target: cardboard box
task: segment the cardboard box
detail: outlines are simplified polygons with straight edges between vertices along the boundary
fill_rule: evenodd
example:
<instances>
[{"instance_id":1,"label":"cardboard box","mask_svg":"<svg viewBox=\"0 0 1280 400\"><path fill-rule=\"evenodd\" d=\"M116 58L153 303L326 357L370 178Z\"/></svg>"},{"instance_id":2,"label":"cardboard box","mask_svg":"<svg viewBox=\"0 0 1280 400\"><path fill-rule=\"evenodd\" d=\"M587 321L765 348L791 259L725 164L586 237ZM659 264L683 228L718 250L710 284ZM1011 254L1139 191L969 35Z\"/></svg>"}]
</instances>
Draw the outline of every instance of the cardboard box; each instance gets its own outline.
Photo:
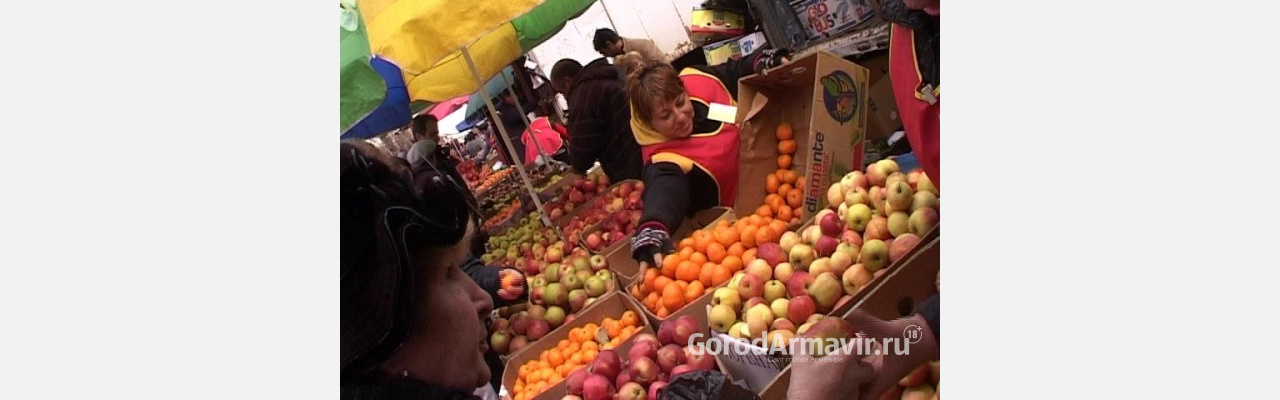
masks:
<instances>
[{"instance_id":1,"label":"cardboard box","mask_svg":"<svg viewBox=\"0 0 1280 400\"><path fill-rule=\"evenodd\" d=\"M801 0L791 2L794 11L809 35L809 39L823 39L850 30L859 24L871 18L874 14L873 8L864 0Z\"/></svg>"},{"instance_id":2,"label":"cardboard box","mask_svg":"<svg viewBox=\"0 0 1280 400\"><path fill-rule=\"evenodd\" d=\"M827 207L826 191L830 184L845 174L861 166L868 109L868 70L826 52L819 52L773 69L766 74L751 75L740 80L737 119L741 134L740 166L735 212L739 215L750 215L763 203L766 195L765 177L777 170L777 141L775 131L779 123L786 122L792 126L798 150L793 157L793 167L803 177L805 198L799 214L801 222L810 219L816 212Z\"/></svg>"},{"instance_id":3,"label":"cardboard box","mask_svg":"<svg viewBox=\"0 0 1280 400\"><path fill-rule=\"evenodd\" d=\"M518 376L519 367L529 361L538 359L543 351L557 346L560 340L568 339L570 330L582 327L589 323L601 324L605 318L619 319L625 311L630 310L641 314L643 307L632 301L625 295L619 292L615 292L600 299L590 307L581 311L573 321L565 324L549 333L541 339L509 357L502 378L502 391L511 396ZM567 394L566 382L562 379L540 395L534 398L538 400L549 400L560 399ZM655 330L645 319L641 318L642 329L622 343L616 350L624 357L634 341L635 334L646 333L656 334Z\"/></svg>"},{"instance_id":4,"label":"cardboard box","mask_svg":"<svg viewBox=\"0 0 1280 400\"><path fill-rule=\"evenodd\" d=\"M713 225L721 220L735 221L734 211L726 207L714 207L695 214L693 219L686 219L684 224L672 235L673 243L692 235L694 231ZM711 296L709 291L696 300L688 304L664 318L659 317L642 306L646 318L656 327L666 320L689 314L699 320L700 326L707 326L707 318L704 306L710 304ZM634 264L636 268L633 273L631 285L627 286L625 291L638 305L644 300L635 298L631 291L632 286L642 282L643 278L640 274L638 264ZM619 274L626 273L619 270ZM611 267L613 267L611 258Z\"/></svg>"},{"instance_id":5,"label":"cardboard box","mask_svg":"<svg viewBox=\"0 0 1280 400\"><path fill-rule=\"evenodd\" d=\"M886 77L873 84L870 91L870 97L868 105L870 117L867 126L867 139L886 139L894 133L903 127L898 111L895 97L890 79Z\"/></svg>"},{"instance_id":6,"label":"cardboard box","mask_svg":"<svg viewBox=\"0 0 1280 400\"><path fill-rule=\"evenodd\" d=\"M722 64L732 59L739 59L745 54L750 54L766 44L767 40L762 32L756 32L751 34L722 41L704 46L703 50L708 65L717 65Z\"/></svg>"},{"instance_id":7,"label":"cardboard box","mask_svg":"<svg viewBox=\"0 0 1280 400\"><path fill-rule=\"evenodd\" d=\"M920 245L918 252L904 260L899 267L889 272L881 279L873 280L866 295L851 308L865 311L881 319L892 319L913 314L918 303L938 292L937 282L940 262L940 231L935 228ZM785 400L790 380L791 370L789 366L760 393L762 400ZM844 317L849 317L847 312Z\"/></svg>"},{"instance_id":8,"label":"cardboard box","mask_svg":"<svg viewBox=\"0 0 1280 400\"><path fill-rule=\"evenodd\" d=\"M608 248L601 254L605 254L609 267L623 284L622 288L629 288L635 281L639 273L639 263L631 257L630 246L630 241L634 234L634 231L626 236L623 241ZM693 231L712 224L722 219L734 219L733 210L726 207L714 207L695 214L693 218L685 220L684 224L672 234L672 241L676 242L689 236Z\"/></svg>"}]
</instances>

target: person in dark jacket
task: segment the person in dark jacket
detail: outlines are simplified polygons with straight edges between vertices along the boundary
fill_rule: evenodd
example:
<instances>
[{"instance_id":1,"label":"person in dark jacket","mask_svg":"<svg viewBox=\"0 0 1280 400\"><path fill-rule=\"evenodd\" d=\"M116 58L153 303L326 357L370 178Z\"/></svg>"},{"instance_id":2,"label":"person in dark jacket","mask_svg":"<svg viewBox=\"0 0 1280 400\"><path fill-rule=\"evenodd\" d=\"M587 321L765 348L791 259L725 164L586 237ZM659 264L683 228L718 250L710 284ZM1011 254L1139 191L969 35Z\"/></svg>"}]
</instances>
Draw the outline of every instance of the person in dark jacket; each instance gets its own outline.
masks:
<instances>
[{"instance_id":1,"label":"person in dark jacket","mask_svg":"<svg viewBox=\"0 0 1280 400\"><path fill-rule=\"evenodd\" d=\"M624 87L624 76L621 69L609 63L606 58L600 58L583 67L576 60L562 59L554 65L551 74L552 87L558 92L565 94L570 110L568 129L569 133L569 162L578 173L584 173L598 161L611 182L640 178L642 166L640 149L631 131L629 102Z\"/></svg>"},{"instance_id":2,"label":"person in dark jacket","mask_svg":"<svg viewBox=\"0 0 1280 400\"><path fill-rule=\"evenodd\" d=\"M517 105L518 100L514 92L507 90L502 93L494 106L498 113L497 119L506 130L507 137L511 139L511 143L515 150L514 154L510 153L500 137L498 144L509 166L520 163L526 148L520 138L523 133L528 127L520 110L530 111L531 107L525 104L522 108ZM495 128L495 132L502 133Z\"/></svg>"},{"instance_id":3,"label":"person in dark jacket","mask_svg":"<svg viewBox=\"0 0 1280 400\"><path fill-rule=\"evenodd\" d=\"M774 50L760 50L744 58L713 67L688 67L678 72L669 64L639 61L623 67L628 71L627 90L632 112L631 127L644 159L644 209L631 248L633 257L641 263L642 272L650 263L660 267L663 255L675 251L670 235L686 217L712 206L734 206L738 176L739 132L735 123L710 119L709 112L712 105L736 106L738 78L761 71L785 61L783 54Z\"/></svg>"},{"instance_id":4,"label":"person in dark jacket","mask_svg":"<svg viewBox=\"0 0 1280 400\"><path fill-rule=\"evenodd\" d=\"M464 189L445 180L433 180L428 190L420 192L406 174L369 145L357 142L341 143L340 328L340 397L344 399L401 399L416 398L451 399L475 398L476 389L491 381L492 371L485 361L488 337L484 322L494 308L491 298L461 268L476 228L465 200Z\"/></svg>"}]
</instances>

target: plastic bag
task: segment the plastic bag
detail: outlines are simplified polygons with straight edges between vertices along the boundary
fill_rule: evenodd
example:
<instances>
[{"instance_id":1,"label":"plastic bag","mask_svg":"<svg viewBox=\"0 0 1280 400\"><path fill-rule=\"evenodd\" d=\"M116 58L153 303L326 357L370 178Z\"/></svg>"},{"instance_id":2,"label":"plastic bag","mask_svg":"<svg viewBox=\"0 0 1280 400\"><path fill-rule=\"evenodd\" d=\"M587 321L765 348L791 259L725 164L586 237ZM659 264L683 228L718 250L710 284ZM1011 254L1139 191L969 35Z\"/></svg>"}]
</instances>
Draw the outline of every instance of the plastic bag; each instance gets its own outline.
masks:
<instances>
[{"instance_id":1,"label":"plastic bag","mask_svg":"<svg viewBox=\"0 0 1280 400\"><path fill-rule=\"evenodd\" d=\"M668 385L660 391L659 400L718 400L761 399L756 393L750 390L742 383L731 381L729 377L718 371L696 371L682 374L672 379Z\"/></svg>"}]
</instances>

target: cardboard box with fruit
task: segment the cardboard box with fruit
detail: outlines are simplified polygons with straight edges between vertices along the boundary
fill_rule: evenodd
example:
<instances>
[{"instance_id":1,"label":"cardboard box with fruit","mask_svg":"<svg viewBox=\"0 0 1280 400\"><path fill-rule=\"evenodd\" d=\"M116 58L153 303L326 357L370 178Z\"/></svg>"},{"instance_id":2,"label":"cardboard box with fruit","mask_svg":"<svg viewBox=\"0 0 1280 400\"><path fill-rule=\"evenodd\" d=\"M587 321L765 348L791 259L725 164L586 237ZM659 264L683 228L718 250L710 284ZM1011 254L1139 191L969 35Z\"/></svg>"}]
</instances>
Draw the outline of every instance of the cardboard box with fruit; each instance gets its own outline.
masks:
<instances>
[{"instance_id":1,"label":"cardboard box with fruit","mask_svg":"<svg viewBox=\"0 0 1280 400\"><path fill-rule=\"evenodd\" d=\"M938 283L940 260L940 233L933 229L915 252L887 271L885 275L872 282L862 297L853 303L849 310L858 309L880 318L888 320L916 313L915 305L939 292ZM892 391L881 399L932 399L932 394L921 397L911 397L938 391L937 362L921 366L929 369L929 381L933 385L924 388L923 375L919 369L900 381L900 385L912 389ZM787 367L771 382L760 393L763 400L785 400L790 380L791 369ZM848 317L848 311L843 316Z\"/></svg>"},{"instance_id":2,"label":"cardboard box with fruit","mask_svg":"<svg viewBox=\"0 0 1280 400\"><path fill-rule=\"evenodd\" d=\"M867 115L867 69L825 52L819 52L759 74L742 78L739 82L739 100L737 118L742 133L739 177L735 210L740 216L755 214L782 220L794 228L828 206L825 191L833 180L861 166Z\"/></svg>"},{"instance_id":3,"label":"cardboard box with fruit","mask_svg":"<svg viewBox=\"0 0 1280 400\"><path fill-rule=\"evenodd\" d=\"M705 340L705 328L693 317L685 316L665 321L659 326L657 334L641 333L636 335L630 348L625 351L601 352L589 369L580 369L570 374L566 381L568 394L584 400L643 399L657 399L660 392L670 380L684 373L705 370L718 370L728 375L716 362L714 357L698 346L698 339Z\"/></svg>"},{"instance_id":4,"label":"cardboard box with fruit","mask_svg":"<svg viewBox=\"0 0 1280 400\"><path fill-rule=\"evenodd\" d=\"M742 243L733 246L741 239L737 229L729 230L735 219L731 210L723 207L716 207L696 214L693 220L689 220L672 236L676 243L677 252L666 256L661 267L652 267L634 279L627 292L644 306L646 316L655 325L672 317L697 314L709 300L709 294L712 289L727 282L733 270L741 268L742 257L746 250Z\"/></svg>"},{"instance_id":5,"label":"cardboard box with fruit","mask_svg":"<svg viewBox=\"0 0 1280 400\"><path fill-rule=\"evenodd\" d=\"M655 336L655 332L641 315L637 305L620 293L614 293L604 297L593 306L560 327L550 332L542 339L511 355L507 360L507 365L502 378L503 391L513 400L559 399L565 396L567 391L566 379L576 371L585 369L597 362L606 362L631 348L637 335Z\"/></svg>"}]
</instances>

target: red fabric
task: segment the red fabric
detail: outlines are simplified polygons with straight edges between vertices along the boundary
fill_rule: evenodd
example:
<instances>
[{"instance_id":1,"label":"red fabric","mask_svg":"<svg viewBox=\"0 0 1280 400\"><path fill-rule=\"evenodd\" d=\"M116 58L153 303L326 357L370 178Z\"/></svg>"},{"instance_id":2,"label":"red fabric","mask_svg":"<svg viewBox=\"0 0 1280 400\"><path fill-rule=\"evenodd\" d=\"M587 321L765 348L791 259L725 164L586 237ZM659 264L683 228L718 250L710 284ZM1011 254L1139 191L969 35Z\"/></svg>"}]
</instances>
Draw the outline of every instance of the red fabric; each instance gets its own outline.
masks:
<instances>
[{"instance_id":1,"label":"red fabric","mask_svg":"<svg viewBox=\"0 0 1280 400\"><path fill-rule=\"evenodd\" d=\"M940 190L940 126L939 122L940 96L933 105L917 97L917 90L922 83L914 53L912 29L896 24L892 24L889 73L899 114L902 120L906 137L923 170Z\"/></svg>"},{"instance_id":2,"label":"red fabric","mask_svg":"<svg viewBox=\"0 0 1280 400\"><path fill-rule=\"evenodd\" d=\"M540 117L531 121L531 126L522 133L521 140L525 144L524 164L531 164L535 162L538 156L538 147L546 154L548 158L559 150L563 144L563 140L557 130L552 127L550 121L545 117ZM534 145L532 141L536 139L538 146Z\"/></svg>"},{"instance_id":3,"label":"red fabric","mask_svg":"<svg viewBox=\"0 0 1280 400\"><path fill-rule=\"evenodd\" d=\"M675 153L690 159L699 165L717 181L720 194L720 205L732 207L736 196L736 186L738 174L739 130L735 124L722 123L719 131L715 133L695 133L689 137L642 146L642 153L645 160L650 160L653 155L660 152ZM734 104L731 95L719 80L705 75L693 74L681 74L681 79L691 98L700 99L708 103Z\"/></svg>"}]
</instances>

